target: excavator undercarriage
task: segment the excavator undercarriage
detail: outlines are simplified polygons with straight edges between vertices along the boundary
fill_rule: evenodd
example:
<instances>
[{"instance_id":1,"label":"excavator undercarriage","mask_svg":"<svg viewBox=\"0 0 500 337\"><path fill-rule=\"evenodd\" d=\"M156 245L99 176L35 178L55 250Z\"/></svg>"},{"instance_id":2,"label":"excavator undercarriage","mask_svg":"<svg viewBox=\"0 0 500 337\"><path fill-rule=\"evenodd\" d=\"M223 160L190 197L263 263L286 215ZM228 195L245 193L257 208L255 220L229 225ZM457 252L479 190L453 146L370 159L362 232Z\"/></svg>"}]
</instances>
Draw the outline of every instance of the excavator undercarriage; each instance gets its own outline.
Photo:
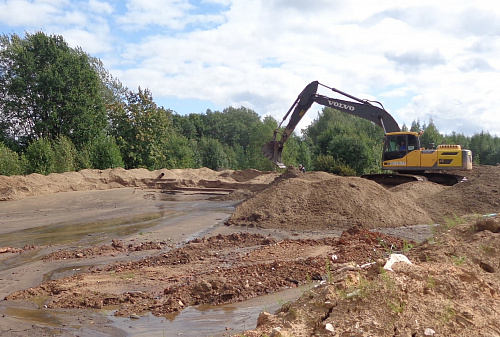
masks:
<instances>
[{"instance_id":1,"label":"excavator undercarriage","mask_svg":"<svg viewBox=\"0 0 500 337\"><path fill-rule=\"evenodd\" d=\"M410 182L423 181L428 181L448 186L452 186L458 183L467 181L467 177L460 175L453 174L442 172L422 172L417 174L403 173L392 173L370 174L365 174L360 177L371 180L376 182L382 185L389 186L394 186Z\"/></svg>"}]
</instances>

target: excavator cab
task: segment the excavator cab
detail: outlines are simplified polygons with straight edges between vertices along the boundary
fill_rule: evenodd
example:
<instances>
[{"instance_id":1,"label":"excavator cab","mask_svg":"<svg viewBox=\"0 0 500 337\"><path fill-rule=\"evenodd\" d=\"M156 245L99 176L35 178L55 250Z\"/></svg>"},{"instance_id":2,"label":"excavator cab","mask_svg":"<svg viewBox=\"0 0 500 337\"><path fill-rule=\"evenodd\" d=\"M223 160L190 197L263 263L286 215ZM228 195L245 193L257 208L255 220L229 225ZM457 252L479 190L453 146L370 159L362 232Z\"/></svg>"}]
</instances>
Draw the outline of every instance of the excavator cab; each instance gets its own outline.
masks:
<instances>
[{"instance_id":1,"label":"excavator cab","mask_svg":"<svg viewBox=\"0 0 500 337\"><path fill-rule=\"evenodd\" d=\"M396 159L403 158L409 153L415 150L420 150L420 144L419 135L414 132L393 132L387 134L384 138L383 161L392 160Z\"/></svg>"}]
</instances>

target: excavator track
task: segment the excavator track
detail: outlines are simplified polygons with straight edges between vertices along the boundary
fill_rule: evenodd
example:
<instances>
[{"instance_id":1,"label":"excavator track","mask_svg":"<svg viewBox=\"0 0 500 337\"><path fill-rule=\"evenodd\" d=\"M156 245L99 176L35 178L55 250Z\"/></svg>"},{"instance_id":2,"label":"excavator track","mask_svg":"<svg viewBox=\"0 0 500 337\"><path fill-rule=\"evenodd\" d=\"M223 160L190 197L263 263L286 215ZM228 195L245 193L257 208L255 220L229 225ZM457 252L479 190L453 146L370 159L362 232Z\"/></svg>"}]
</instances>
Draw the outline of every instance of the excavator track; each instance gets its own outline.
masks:
<instances>
[{"instance_id":1,"label":"excavator track","mask_svg":"<svg viewBox=\"0 0 500 337\"><path fill-rule=\"evenodd\" d=\"M383 185L388 185L393 186L416 181L427 181L426 177L420 175L406 174L402 174L392 173L394 174L386 173L380 174L365 174L360 177L371 180Z\"/></svg>"},{"instance_id":2,"label":"excavator track","mask_svg":"<svg viewBox=\"0 0 500 337\"><path fill-rule=\"evenodd\" d=\"M450 186L452 186L458 183L464 182L468 181L466 176L457 175L448 173L440 173L428 172L421 174L429 181L443 185Z\"/></svg>"},{"instance_id":3,"label":"excavator track","mask_svg":"<svg viewBox=\"0 0 500 337\"><path fill-rule=\"evenodd\" d=\"M360 177L374 181L380 184L385 185L393 186L402 184L410 182L421 181L429 181L443 185L452 186L460 182L467 181L467 177L446 173L423 173L413 174L391 173L373 174L369 174L363 175Z\"/></svg>"}]
</instances>

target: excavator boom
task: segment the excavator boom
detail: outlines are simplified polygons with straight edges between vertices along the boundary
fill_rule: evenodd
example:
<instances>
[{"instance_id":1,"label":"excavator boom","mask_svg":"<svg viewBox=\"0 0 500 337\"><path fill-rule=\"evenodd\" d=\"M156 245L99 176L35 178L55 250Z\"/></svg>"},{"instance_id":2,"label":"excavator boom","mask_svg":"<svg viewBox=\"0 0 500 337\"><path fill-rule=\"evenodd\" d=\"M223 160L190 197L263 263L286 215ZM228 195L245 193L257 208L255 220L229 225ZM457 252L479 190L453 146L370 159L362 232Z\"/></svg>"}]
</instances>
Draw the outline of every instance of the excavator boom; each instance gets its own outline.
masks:
<instances>
[{"instance_id":1,"label":"excavator boom","mask_svg":"<svg viewBox=\"0 0 500 337\"><path fill-rule=\"evenodd\" d=\"M313 81L305 87L286 114L276 130L274 131L274 135L272 140L263 146L262 151L264 155L280 168L287 168L281 159L282 155L283 145L292 133L297 125L305 114L311 107L314 102L332 108L369 120L383 128L386 133L391 132L399 132L400 128L396 121L384 108L375 106L366 100L360 99L334 88L328 87L322 84L317 81ZM318 86L320 85L349 98L354 101L341 100L317 94ZM291 113L287 126L281 131L281 126L288 117Z\"/></svg>"}]
</instances>

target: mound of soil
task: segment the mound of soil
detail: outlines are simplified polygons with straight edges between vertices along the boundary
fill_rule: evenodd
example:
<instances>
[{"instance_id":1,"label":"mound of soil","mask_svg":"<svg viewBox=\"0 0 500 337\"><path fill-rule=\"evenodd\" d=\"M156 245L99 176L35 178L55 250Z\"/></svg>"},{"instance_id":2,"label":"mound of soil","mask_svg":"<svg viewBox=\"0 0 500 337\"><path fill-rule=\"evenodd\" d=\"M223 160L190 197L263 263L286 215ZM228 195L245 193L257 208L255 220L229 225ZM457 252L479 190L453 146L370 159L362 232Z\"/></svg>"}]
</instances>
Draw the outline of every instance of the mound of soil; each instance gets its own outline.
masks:
<instances>
[{"instance_id":1,"label":"mound of soil","mask_svg":"<svg viewBox=\"0 0 500 337\"><path fill-rule=\"evenodd\" d=\"M431 196L437 193L448 189L448 186L446 186L431 182L427 181L417 182L411 182L399 185L394 187L390 189L391 192L396 194L410 199L418 203L421 200L425 200Z\"/></svg>"},{"instance_id":2,"label":"mound of soil","mask_svg":"<svg viewBox=\"0 0 500 337\"><path fill-rule=\"evenodd\" d=\"M368 229L373 228L396 227L434 223L473 213L484 214L496 212L500 209L500 167L476 165L470 175L469 180L450 187L428 182L411 182L387 189L372 181L356 177L342 177L322 172L302 173L293 167L279 177L265 189L240 205L229 220L227 225L250 226L265 228L277 228L290 230L321 229L345 229L355 225Z\"/></svg>"},{"instance_id":3,"label":"mound of soil","mask_svg":"<svg viewBox=\"0 0 500 337\"><path fill-rule=\"evenodd\" d=\"M500 336L500 265L499 260L500 234L483 228L500 229L500 219L490 219L471 224L464 224L438 234L433 241L418 246L407 252L412 264L399 262L393 265L392 271L381 269L384 261L367 268L348 268L331 265L331 279L307 292L296 302L286 304L274 314L262 313L258 320L256 329L244 332L241 336L253 337L262 336L409 336Z\"/></svg>"},{"instance_id":4,"label":"mound of soil","mask_svg":"<svg viewBox=\"0 0 500 337\"><path fill-rule=\"evenodd\" d=\"M355 226L366 228L392 227L431 223L432 220L423 209L418 206L413 199L401 194L393 193L375 182L357 177L342 177L322 172L315 172L296 174L289 172L278 179L267 188L240 205L228 221L228 225L251 226L257 226L263 228L276 228L292 230L318 229L345 229Z\"/></svg>"},{"instance_id":5,"label":"mound of soil","mask_svg":"<svg viewBox=\"0 0 500 337\"><path fill-rule=\"evenodd\" d=\"M207 168L193 169L186 169L160 170L150 171L146 169L138 169L126 170L121 168L102 170L84 170L77 172L67 172L59 174L50 174L46 176L39 174L32 174L25 176L0 176L0 201L20 200L30 196L43 195L61 192L76 191L103 190L126 187L169 189L185 187L210 188L243 189L257 191L265 187L276 178L279 174L271 172L262 172L252 169L237 171L232 170L216 171Z\"/></svg>"},{"instance_id":6,"label":"mound of soil","mask_svg":"<svg viewBox=\"0 0 500 337\"><path fill-rule=\"evenodd\" d=\"M468 176L468 181L457 184L451 187L430 195L425 198L419 198L418 203L421 207L426 209L429 215L437 222L442 222L447 219L474 213L483 215L500 211L500 166L491 166L475 165L472 171L465 174Z\"/></svg>"}]
</instances>

